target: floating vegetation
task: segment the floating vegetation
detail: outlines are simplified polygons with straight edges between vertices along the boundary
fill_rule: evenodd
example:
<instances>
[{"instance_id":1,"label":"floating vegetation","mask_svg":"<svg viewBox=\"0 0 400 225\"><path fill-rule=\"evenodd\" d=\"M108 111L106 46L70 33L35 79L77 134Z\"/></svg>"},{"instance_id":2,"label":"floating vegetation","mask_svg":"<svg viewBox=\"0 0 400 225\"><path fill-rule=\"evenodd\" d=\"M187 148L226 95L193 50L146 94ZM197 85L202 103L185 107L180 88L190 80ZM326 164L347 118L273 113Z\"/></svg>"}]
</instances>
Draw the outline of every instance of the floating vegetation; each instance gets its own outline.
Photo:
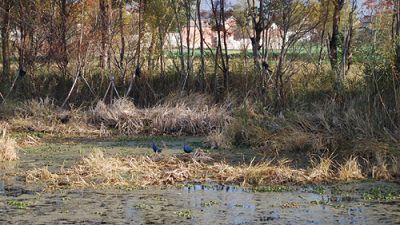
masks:
<instances>
[{"instance_id":1,"label":"floating vegetation","mask_svg":"<svg viewBox=\"0 0 400 225\"><path fill-rule=\"evenodd\" d=\"M210 201L201 203L201 206L204 207L210 207L214 205L218 204L218 202L212 200Z\"/></svg>"},{"instance_id":2,"label":"floating vegetation","mask_svg":"<svg viewBox=\"0 0 400 225\"><path fill-rule=\"evenodd\" d=\"M29 205L29 203L28 202L24 202L20 201L11 200L7 202L8 205L14 207L18 209L26 209Z\"/></svg>"},{"instance_id":3,"label":"floating vegetation","mask_svg":"<svg viewBox=\"0 0 400 225\"><path fill-rule=\"evenodd\" d=\"M377 187L371 188L369 191L364 193L363 196L364 200L369 200L388 201L400 199L400 191L398 190L394 190L393 188L386 186L379 186Z\"/></svg>"},{"instance_id":4,"label":"floating vegetation","mask_svg":"<svg viewBox=\"0 0 400 225\"><path fill-rule=\"evenodd\" d=\"M287 208L300 208L300 203L296 202L287 202L281 205L281 207L282 209Z\"/></svg>"},{"instance_id":5,"label":"floating vegetation","mask_svg":"<svg viewBox=\"0 0 400 225\"><path fill-rule=\"evenodd\" d=\"M332 187L331 190L331 194L334 195L341 195L345 193L346 192L338 187Z\"/></svg>"},{"instance_id":6,"label":"floating vegetation","mask_svg":"<svg viewBox=\"0 0 400 225\"><path fill-rule=\"evenodd\" d=\"M311 203L309 204L316 205L329 205L329 201L327 200L314 200L309 202Z\"/></svg>"},{"instance_id":7,"label":"floating vegetation","mask_svg":"<svg viewBox=\"0 0 400 225\"><path fill-rule=\"evenodd\" d=\"M317 185L313 186L307 187L304 189L304 192L312 193L320 195L322 195L326 193L326 189L323 186Z\"/></svg>"},{"instance_id":8,"label":"floating vegetation","mask_svg":"<svg viewBox=\"0 0 400 225\"><path fill-rule=\"evenodd\" d=\"M192 211L188 209L183 209L185 210L182 210L174 213L180 217L186 218L187 219L191 219L192 217Z\"/></svg>"},{"instance_id":9,"label":"floating vegetation","mask_svg":"<svg viewBox=\"0 0 400 225\"><path fill-rule=\"evenodd\" d=\"M142 203L138 204L137 204L133 206L134 208L139 209L152 209L155 207Z\"/></svg>"},{"instance_id":10,"label":"floating vegetation","mask_svg":"<svg viewBox=\"0 0 400 225\"><path fill-rule=\"evenodd\" d=\"M290 186L280 185L270 185L272 186L255 187L252 190L252 191L257 192L291 192L295 190L295 188Z\"/></svg>"}]
</instances>

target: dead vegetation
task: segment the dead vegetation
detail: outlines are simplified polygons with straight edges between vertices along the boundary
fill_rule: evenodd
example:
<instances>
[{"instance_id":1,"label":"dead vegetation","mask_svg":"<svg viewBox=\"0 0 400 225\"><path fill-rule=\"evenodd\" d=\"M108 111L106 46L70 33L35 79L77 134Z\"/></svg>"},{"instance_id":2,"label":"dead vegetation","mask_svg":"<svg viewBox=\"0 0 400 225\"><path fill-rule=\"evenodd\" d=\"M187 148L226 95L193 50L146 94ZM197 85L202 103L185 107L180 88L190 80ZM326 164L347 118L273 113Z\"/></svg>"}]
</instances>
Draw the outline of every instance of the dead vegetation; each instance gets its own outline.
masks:
<instances>
[{"instance_id":1,"label":"dead vegetation","mask_svg":"<svg viewBox=\"0 0 400 225\"><path fill-rule=\"evenodd\" d=\"M0 137L0 162L3 161L13 161L17 159L17 145L15 140L7 136L6 131L4 128Z\"/></svg>"},{"instance_id":2,"label":"dead vegetation","mask_svg":"<svg viewBox=\"0 0 400 225\"><path fill-rule=\"evenodd\" d=\"M338 178L341 180L346 181L359 180L364 179L364 177L362 173L361 167L357 159L357 157L350 157L344 164L340 166L338 173Z\"/></svg>"},{"instance_id":3,"label":"dead vegetation","mask_svg":"<svg viewBox=\"0 0 400 225\"><path fill-rule=\"evenodd\" d=\"M25 175L27 182L44 183L50 188L62 186L83 187L89 187L94 188L116 186L142 187L158 185L175 185L190 182L216 182L224 184L234 184L244 186L261 186L279 184L294 184L349 181L364 179L365 177L361 170L356 157L351 158L342 165L338 165L337 168L332 166L335 162L329 157L320 159L319 163L308 169L295 169L290 166L290 161L284 160L275 162L267 161L237 165L232 165L223 161L218 161L212 160L209 156L207 161L198 158L186 155L161 155L126 157L120 157L104 156L103 152L97 150L88 156L83 158L77 165L67 169L62 168L54 173L45 168L30 170Z\"/></svg>"},{"instance_id":4,"label":"dead vegetation","mask_svg":"<svg viewBox=\"0 0 400 225\"><path fill-rule=\"evenodd\" d=\"M94 124L103 124L107 127L112 128L116 128L120 134L128 135L148 133L153 134L203 135L206 135L218 129L222 129L231 118L229 113L224 105L212 105L208 96L200 95L191 96L178 100L172 97L168 98L161 103L151 108L142 109L138 108L130 101L126 99L120 99L116 101L111 105L107 105L100 101L93 111L92 119Z\"/></svg>"},{"instance_id":5,"label":"dead vegetation","mask_svg":"<svg viewBox=\"0 0 400 225\"><path fill-rule=\"evenodd\" d=\"M208 137L209 146L221 146L248 147L258 148L261 151L272 154L298 153L310 156L315 154L320 155L328 152L337 154L340 158L345 158L355 155L367 158L370 161L377 160L376 155L389 155L398 152L400 145L398 141L398 134L391 133L387 130L383 131L378 128L373 121L367 119L362 113L355 110L353 105L348 105L341 113L341 109L335 102L330 102L320 105L313 105L311 109L307 109L296 111L287 111L278 115L263 109L257 109L256 104L250 103L246 103L236 109L233 114L233 120L219 132L211 133Z\"/></svg>"},{"instance_id":6,"label":"dead vegetation","mask_svg":"<svg viewBox=\"0 0 400 225\"><path fill-rule=\"evenodd\" d=\"M225 105L217 105L212 103L212 99L206 95L195 94L184 98L179 98L175 96L170 96L165 99L154 107L142 109L136 107L132 101L125 99L116 100L113 104L107 105L103 102L99 101L95 108L91 110L87 110L80 108L72 108L68 110L59 109L50 98L28 101L21 104L8 107L15 109L10 111L5 119L8 126L14 131L21 132L37 132L49 134L83 136L91 135L102 136L107 136L112 135L115 129L122 135L145 134L203 135L206 135L215 130L221 129L231 120L231 116Z\"/></svg>"},{"instance_id":7,"label":"dead vegetation","mask_svg":"<svg viewBox=\"0 0 400 225\"><path fill-rule=\"evenodd\" d=\"M68 110L63 110L57 107L51 99L45 98L46 99L30 100L18 105L6 106L14 109L7 117L6 120L11 130L18 132L29 132L42 133L54 135L66 135L64 136L73 135L77 136L86 135L98 135L99 133L98 129L88 123L89 118L83 109L76 108L72 108Z\"/></svg>"}]
</instances>

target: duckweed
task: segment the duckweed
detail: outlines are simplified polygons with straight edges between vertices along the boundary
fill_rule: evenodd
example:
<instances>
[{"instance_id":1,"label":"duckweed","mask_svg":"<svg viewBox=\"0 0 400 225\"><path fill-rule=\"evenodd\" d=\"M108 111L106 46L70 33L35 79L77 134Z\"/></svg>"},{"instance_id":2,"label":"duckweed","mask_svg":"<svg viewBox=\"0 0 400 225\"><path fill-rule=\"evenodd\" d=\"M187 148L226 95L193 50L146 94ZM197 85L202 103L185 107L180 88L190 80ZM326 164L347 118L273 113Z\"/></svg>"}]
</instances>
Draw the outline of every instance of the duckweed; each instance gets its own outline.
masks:
<instances>
[{"instance_id":1,"label":"duckweed","mask_svg":"<svg viewBox=\"0 0 400 225\"><path fill-rule=\"evenodd\" d=\"M174 213L176 214L180 217L186 218L187 219L191 219L192 217L192 211L188 209L184 209L186 210L182 210Z\"/></svg>"},{"instance_id":2,"label":"duckweed","mask_svg":"<svg viewBox=\"0 0 400 225\"><path fill-rule=\"evenodd\" d=\"M201 203L201 206L204 207L208 207L218 204L216 201L210 200L212 201L206 202Z\"/></svg>"},{"instance_id":3,"label":"duckweed","mask_svg":"<svg viewBox=\"0 0 400 225\"><path fill-rule=\"evenodd\" d=\"M29 203L28 202L24 202L20 201L11 200L7 202L8 205L14 207L18 209L26 209L29 205Z\"/></svg>"},{"instance_id":4,"label":"duckweed","mask_svg":"<svg viewBox=\"0 0 400 225\"><path fill-rule=\"evenodd\" d=\"M153 206L148 205L143 203L138 204L134 205L134 208L139 209L153 209Z\"/></svg>"},{"instance_id":5,"label":"duckweed","mask_svg":"<svg viewBox=\"0 0 400 225\"><path fill-rule=\"evenodd\" d=\"M365 200L369 200L388 201L393 200L400 199L400 191L396 190L393 189L393 188L385 186L379 186L377 187L371 188L371 189L363 194L364 201Z\"/></svg>"},{"instance_id":6,"label":"duckweed","mask_svg":"<svg viewBox=\"0 0 400 225\"><path fill-rule=\"evenodd\" d=\"M295 188L287 186L281 185L272 185L274 186L257 187L253 188L252 191L257 192L290 192L295 190Z\"/></svg>"}]
</instances>

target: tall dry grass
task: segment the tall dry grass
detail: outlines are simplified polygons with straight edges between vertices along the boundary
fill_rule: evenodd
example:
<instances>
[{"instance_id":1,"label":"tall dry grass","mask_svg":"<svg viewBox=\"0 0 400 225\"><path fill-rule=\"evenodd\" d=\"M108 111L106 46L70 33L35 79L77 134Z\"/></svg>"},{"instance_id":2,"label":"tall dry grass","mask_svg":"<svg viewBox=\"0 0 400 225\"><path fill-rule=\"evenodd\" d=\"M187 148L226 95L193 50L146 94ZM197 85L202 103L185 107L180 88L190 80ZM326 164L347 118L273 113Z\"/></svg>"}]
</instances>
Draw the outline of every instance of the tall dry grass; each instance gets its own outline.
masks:
<instances>
[{"instance_id":1,"label":"tall dry grass","mask_svg":"<svg viewBox=\"0 0 400 225\"><path fill-rule=\"evenodd\" d=\"M362 171L361 167L357 159L357 157L350 157L344 164L339 167L338 175L339 179L345 181L360 180L365 178L362 172Z\"/></svg>"},{"instance_id":2,"label":"tall dry grass","mask_svg":"<svg viewBox=\"0 0 400 225\"><path fill-rule=\"evenodd\" d=\"M15 140L7 136L6 131L4 128L0 137L0 161L13 161L17 159L17 145Z\"/></svg>"},{"instance_id":3,"label":"tall dry grass","mask_svg":"<svg viewBox=\"0 0 400 225\"><path fill-rule=\"evenodd\" d=\"M168 99L151 108L142 109L135 106L134 103L126 99L120 99L109 105L99 101L93 112L92 121L96 124L103 124L108 127L117 128L121 134L128 135L143 133L164 134L206 135L217 129L222 129L231 118L230 114L225 105L218 105L212 104L208 96L202 95L196 95L174 101L175 98Z\"/></svg>"},{"instance_id":4,"label":"tall dry grass","mask_svg":"<svg viewBox=\"0 0 400 225\"><path fill-rule=\"evenodd\" d=\"M10 128L14 131L21 131L38 132L50 134L65 135L99 135L99 130L90 124L88 114L82 109L73 107L68 110L64 110L57 107L52 99L48 98L42 99L33 99L14 106L13 113L6 118Z\"/></svg>"},{"instance_id":5,"label":"tall dry grass","mask_svg":"<svg viewBox=\"0 0 400 225\"><path fill-rule=\"evenodd\" d=\"M311 167L309 177L314 181L321 182L326 181L330 181L334 176L334 162L333 157L334 156L331 155L323 157L318 157L318 161L314 160L311 160Z\"/></svg>"},{"instance_id":6,"label":"tall dry grass","mask_svg":"<svg viewBox=\"0 0 400 225\"><path fill-rule=\"evenodd\" d=\"M264 108L257 108L257 104L246 103L236 108L233 113L234 119L218 133L212 133L208 138L211 146L216 145L212 143L226 143L225 145L241 146L257 148L264 152L272 154L288 154L295 153L307 155L320 155L335 152L338 157L343 158L347 158L353 155L364 157L371 161L378 155L386 155L391 151L398 151L400 147L396 134L386 129L380 131L376 121L372 121L366 116L364 111L360 111L354 103L348 103L344 107L332 100L324 103L299 107L285 111L277 115L272 111L267 110Z\"/></svg>"}]
</instances>

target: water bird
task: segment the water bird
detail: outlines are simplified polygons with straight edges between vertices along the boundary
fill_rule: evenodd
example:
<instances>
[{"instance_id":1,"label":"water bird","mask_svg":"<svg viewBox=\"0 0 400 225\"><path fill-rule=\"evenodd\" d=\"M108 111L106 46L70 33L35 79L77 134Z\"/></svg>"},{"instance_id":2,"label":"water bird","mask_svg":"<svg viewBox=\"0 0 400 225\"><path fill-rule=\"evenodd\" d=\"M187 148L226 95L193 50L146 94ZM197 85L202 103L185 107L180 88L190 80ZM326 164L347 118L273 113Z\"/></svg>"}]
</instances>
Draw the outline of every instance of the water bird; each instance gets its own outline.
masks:
<instances>
[{"instance_id":1,"label":"water bird","mask_svg":"<svg viewBox=\"0 0 400 225\"><path fill-rule=\"evenodd\" d=\"M157 146L153 141L152 143L152 148L155 154L156 153L161 153L162 149Z\"/></svg>"},{"instance_id":2,"label":"water bird","mask_svg":"<svg viewBox=\"0 0 400 225\"><path fill-rule=\"evenodd\" d=\"M184 143L183 149L185 153L189 153L193 152L193 148L192 147L185 144Z\"/></svg>"}]
</instances>

